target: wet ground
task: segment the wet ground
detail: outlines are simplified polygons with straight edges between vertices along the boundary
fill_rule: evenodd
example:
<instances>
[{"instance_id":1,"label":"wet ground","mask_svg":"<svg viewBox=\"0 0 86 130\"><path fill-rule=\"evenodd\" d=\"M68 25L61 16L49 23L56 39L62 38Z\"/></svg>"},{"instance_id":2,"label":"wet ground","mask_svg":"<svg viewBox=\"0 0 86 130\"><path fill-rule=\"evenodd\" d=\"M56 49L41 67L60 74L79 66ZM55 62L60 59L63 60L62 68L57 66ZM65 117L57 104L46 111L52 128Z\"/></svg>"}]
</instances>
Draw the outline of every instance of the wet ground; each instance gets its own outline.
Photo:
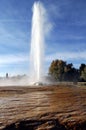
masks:
<instances>
[{"instance_id":1,"label":"wet ground","mask_svg":"<svg viewBox=\"0 0 86 130\"><path fill-rule=\"evenodd\" d=\"M86 130L86 87L80 87L69 85L55 85L55 86L29 87L0 87L0 129L3 130Z\"/></svg>"}]
</instances>

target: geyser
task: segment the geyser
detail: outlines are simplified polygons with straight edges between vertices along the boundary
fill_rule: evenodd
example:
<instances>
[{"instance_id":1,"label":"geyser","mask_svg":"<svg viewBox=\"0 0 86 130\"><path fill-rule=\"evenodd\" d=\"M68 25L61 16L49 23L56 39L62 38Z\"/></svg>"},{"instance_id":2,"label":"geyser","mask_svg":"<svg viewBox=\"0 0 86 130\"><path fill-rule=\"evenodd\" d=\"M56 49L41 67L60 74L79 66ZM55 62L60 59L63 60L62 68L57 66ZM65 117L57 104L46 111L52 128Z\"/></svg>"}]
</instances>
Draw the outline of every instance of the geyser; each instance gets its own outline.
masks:
<instances>
[{"instance_id":1,"label":"geyser","mask_svg":"<svg viewBox=\"0 0 86 130\"><path fill-rule=\"evenodd\" d=\"M45 38L44 33L45 25L44 27L45 17L45 10L41 2L35 2L33 6L33 12L32 23L31 38L31 47L30 56L30 60L31 68L30 66L31 72L30 74L31 80L32 83L39 82L43 82L44 65L44 42Z\"/></svg>"}]
</instances>

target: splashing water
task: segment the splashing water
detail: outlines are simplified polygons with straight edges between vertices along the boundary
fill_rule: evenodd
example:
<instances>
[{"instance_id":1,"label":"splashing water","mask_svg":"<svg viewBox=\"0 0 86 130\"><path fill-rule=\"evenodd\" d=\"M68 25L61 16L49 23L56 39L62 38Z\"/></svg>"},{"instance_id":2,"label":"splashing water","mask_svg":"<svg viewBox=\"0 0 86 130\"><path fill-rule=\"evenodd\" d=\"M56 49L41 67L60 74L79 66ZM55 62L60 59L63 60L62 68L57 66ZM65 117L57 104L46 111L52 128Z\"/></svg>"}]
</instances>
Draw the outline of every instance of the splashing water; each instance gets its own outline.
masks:
<instances>
[{"instance_id":1,"label":"splashing water","mask_svg":"<svg viewBox=\"0 0 86 130\"><path fill-rule=\"evenodd\" d=\"M31 50L30 55L31 69L30 67L31 71L31 75L30 73L31 76L30 76L33 83L38 82L42 82L43 78L44 64L44 36L45 38L44 34L44 30L45 28L44 23L45 17L44 19L45 15L45 10L42 4L40 3L42 2L35 2L33 6L33 10L32 25L31 40Z\"/></svg>"}]
</instances>

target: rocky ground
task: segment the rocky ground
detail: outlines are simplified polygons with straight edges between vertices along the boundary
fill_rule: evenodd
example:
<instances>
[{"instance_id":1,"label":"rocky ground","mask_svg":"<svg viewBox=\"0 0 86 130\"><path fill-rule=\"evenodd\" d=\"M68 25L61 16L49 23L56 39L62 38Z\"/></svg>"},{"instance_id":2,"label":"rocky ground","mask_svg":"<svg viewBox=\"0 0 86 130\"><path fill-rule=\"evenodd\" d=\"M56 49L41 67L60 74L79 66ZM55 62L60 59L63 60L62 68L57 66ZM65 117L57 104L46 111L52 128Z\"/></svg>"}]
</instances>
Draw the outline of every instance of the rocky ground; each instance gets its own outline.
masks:
<instances>
[{"instance_id":1,"label":"rocky ground","mask_svg":"<svg viewBox=\"0 0 86 130\"><path fill-rule=\"evenodd\" d=\"M81 86L81 87L70 85L56 85L58 86L54 86L30 87L0 87L0 130L86 130L86 86Z\"/></svg>"}]
</instances>

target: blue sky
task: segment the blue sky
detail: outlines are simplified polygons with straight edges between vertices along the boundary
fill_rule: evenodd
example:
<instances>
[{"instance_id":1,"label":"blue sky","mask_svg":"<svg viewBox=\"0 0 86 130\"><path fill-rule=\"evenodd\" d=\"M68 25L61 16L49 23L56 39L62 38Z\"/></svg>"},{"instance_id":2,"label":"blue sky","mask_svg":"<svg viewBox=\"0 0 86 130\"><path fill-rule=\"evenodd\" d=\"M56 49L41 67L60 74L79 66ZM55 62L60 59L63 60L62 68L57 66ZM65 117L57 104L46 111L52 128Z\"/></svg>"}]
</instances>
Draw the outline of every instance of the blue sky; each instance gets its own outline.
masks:
<instances>
[{"instance_id":1,"label":"blue sky","mask_svg":"<svg viewBox=\"0 0 86 130\"><path fill-rule=\"evenodd\" d=\"M86 63L86 0L40 0L43 4L47 12L48 18L48 19L52 28L50 32L47 36L45 40L46 46L46 55L45 59L46 59L45 65L46 71L47 72L50 64L53 59L62 59L68 62L68 63L72 62L74 65L74 67L79 67L81 63ZM29 55L30 47L31 27L32 9L33 3L36 1L32 0L0 0L0 76L5 75L6 71L7 72L11 75L22 74L29 74Z\"/></svg>"}]
</instances>

